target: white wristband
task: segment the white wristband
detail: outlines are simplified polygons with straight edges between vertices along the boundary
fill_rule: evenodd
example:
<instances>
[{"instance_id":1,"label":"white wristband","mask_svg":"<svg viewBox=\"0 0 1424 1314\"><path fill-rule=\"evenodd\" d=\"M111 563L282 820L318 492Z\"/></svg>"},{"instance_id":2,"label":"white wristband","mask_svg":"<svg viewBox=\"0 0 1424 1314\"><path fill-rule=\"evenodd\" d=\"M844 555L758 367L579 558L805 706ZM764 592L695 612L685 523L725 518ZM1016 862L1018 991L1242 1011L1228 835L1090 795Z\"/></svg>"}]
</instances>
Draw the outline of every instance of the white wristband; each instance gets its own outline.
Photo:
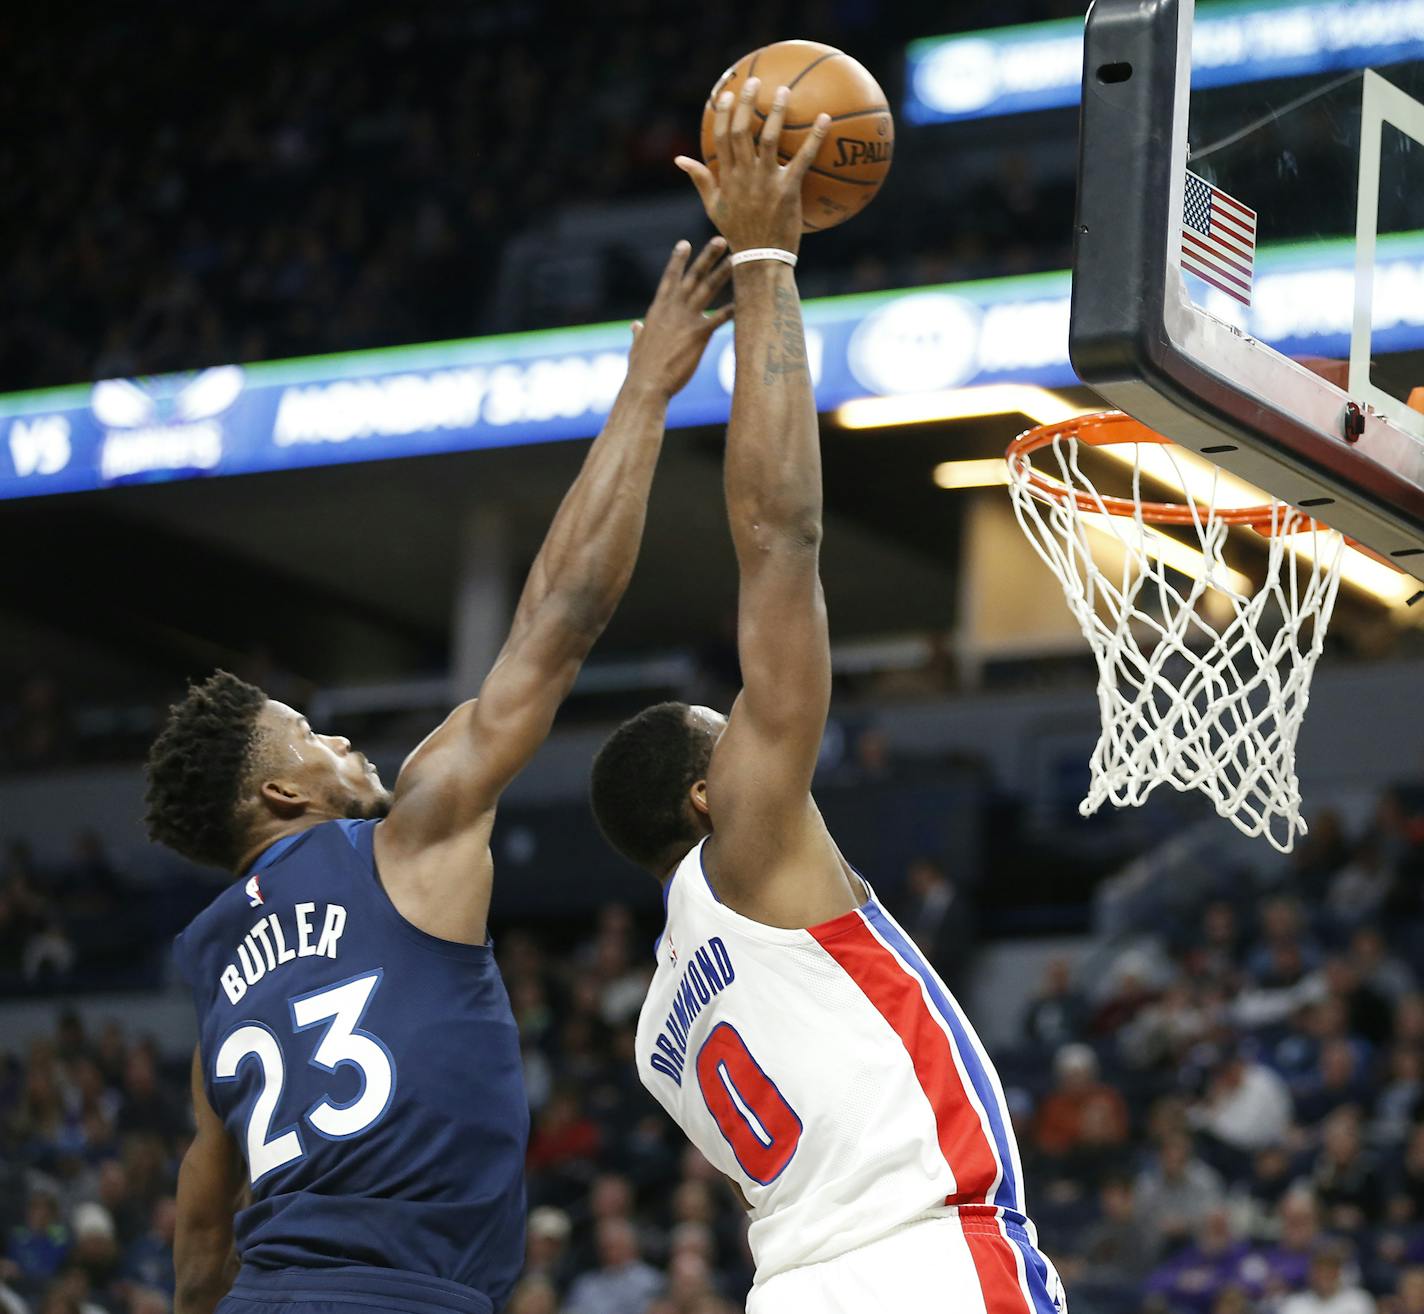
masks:
<instances>
[{"instance_id":1,"label":"white wristband","mask_svg":"<svg viewBox=\"0 0 1424 1314\"><path fill-rule=\"evenodd\" d=\"M732 253L729 258L731 266L735 267L750 262L771 260L782 262L792 267L796 266L798 258L795 253L779 248L763 247L765 248L751 248Z\"/></svg>"}]
</instances>

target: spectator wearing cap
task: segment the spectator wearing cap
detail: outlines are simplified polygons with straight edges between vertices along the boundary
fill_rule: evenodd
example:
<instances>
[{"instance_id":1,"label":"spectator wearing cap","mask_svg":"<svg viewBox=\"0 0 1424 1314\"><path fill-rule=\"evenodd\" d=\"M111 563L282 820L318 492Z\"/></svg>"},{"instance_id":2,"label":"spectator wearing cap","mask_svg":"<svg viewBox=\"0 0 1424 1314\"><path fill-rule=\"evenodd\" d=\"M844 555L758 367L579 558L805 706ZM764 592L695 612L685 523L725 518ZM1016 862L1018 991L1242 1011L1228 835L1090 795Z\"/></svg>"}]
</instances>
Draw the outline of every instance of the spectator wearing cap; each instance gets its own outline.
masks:
<instances>
[{"instance_id":1,"label":"spectator wearing cap","mask_svg":"<svg viewBox=\"0 0 1424 1314\"><path fill-rule=\"evenodd\" d=\"M1317 1248L1310 1265L1307 1290L1284 1298L1279 1307L1280 1314L1374 1314L1375 1302L1347 1272L1347 1252L1339 1242L1327 1242Z\"/></svg>"},{"instance_id":2,"label":"spectator wearing cap","mask_svg":"<svg viewBox=\"0 0 1424 1314\"><path fill-rule=\"evenodd\" d=\"M103 1205L93 1202L85 1202L76 1206L71 1215L73 1244L69 1257L69 1266L83 1273L89 1290L100 1305L111 1305L115 1303L114 1285L119 1275L120 1255L113 1219Z\"/></svg>"},{"instance_id":3,"label":"spectator wearing cap","mask_svg":"<svg viewBox=\"0 0 1424 1314\"><path fill-rule=\"evenodd\" d=\"M1039 1150L1050 1157L1065 1157L1080 1151L1121 1146L1127 1139L1129 1124L1127 1105L1120 1092L1100 1080L1098 1060L1090 1046L1076 1043L1064 1046L1057 1053L1054 1064L1056 1087L1041 1103L1033 1125L1034 1142Z\"/></svg>"}]
</instances>

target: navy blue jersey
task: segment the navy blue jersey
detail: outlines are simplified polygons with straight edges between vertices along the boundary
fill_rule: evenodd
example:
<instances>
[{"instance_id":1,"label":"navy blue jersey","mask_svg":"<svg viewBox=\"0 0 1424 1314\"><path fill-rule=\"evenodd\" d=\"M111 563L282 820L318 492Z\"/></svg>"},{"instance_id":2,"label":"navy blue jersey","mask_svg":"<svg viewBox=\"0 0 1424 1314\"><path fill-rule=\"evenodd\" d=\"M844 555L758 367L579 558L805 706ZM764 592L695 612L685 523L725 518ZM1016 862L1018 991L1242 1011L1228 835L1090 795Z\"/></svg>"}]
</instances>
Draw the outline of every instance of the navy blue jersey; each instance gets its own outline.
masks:
<instances>
[{"instance_id":1,"label":"navy blue jersey","mask_svg":"<svg viewBox=\"0 0 1424 1314\"><path fill-rule=\"evenodd\" d=\"M443 941L414 927L395 909L380 882L373 855L374 822L334 821L275 844L179 936L175 956L196 998L205 1089L210 1103L246 1157L253 1203L235 1219L236 1244L246 1272L367 1266L461 1284L501 1305L522 1267L525 1203L523 1175L529 1121L516 1023L490 948Z\"/></svg>"}]
</instances>

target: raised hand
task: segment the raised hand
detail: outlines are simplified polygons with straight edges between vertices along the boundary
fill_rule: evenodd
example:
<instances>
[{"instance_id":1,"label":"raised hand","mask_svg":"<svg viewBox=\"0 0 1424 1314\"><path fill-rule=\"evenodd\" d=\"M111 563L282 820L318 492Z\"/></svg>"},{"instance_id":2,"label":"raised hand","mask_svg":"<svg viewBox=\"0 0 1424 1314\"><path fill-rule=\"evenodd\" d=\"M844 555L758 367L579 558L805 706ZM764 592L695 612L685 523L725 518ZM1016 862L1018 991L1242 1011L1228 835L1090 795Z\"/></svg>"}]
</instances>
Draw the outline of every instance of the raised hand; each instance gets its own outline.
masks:
<instances>
[{"instance_id":1,"label":"raised hand","mask_svg":"<svg viewBox=\"0 0 1424 1314\"><path fill-rule=\"evenodd\" d=\"M715 236L689 265L690 243L681 240L675 245L653 300L643 320L633 323L634 342L629 357L629 378L643 378L669 399L684 387L691 378L713 333L732 318L732 305L708 312L709 305L730 278L730 266L723 258L728 242Z\"/></svg>"},{"instance_id":2,"label":"raised hand","mask_svg":"<svg viewBox=\"0 0 1424 1314\"><path fill-rule=\"evenodd\" d=\"M794 157L783 166L777 153L790 89L779 86L759 139L754 134L754 109L760 79L747 79L737 98L728 90L719 97L714 117L717 175L705 164L686 156L678 156L674 163L692 178L708 215L734 251L770 246L796 253L802 232L802 181L829 129L829 115L819 114Z\"/></svg>"}]
</instances>

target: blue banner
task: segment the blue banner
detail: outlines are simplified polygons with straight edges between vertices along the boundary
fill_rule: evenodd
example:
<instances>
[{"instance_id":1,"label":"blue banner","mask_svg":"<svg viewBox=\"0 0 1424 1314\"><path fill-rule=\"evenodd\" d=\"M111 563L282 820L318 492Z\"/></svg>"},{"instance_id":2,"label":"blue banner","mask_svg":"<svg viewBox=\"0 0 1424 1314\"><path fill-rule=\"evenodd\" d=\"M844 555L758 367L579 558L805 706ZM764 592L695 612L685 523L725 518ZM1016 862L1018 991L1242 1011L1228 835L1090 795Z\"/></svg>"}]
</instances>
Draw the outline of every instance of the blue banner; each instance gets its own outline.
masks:
<instances>
[{"instance_id":1,"label":"blue banner","mask_svg":"<svg viewBox=\"0 0 1424 1314\"><path fill-rule=\"evenodd\" d=\"M1229 0L1225 3L1198 5L1193 36L1193 89L1354 69L1424 58L1424 0ZM1083 22L1077 18L916 41L908 47L903 117L913 123L951 122L1077 105L1080 98L1083 50Z\"/></svg>"},{"instance_id":2,"label":"blue banner","mask_svg":"<svg viewBox=\"0 0 1424 1314\"><path fill-rule=\"evenodd\" d=\"M0 396L0 499L93 490L131 483L258 473L337 463L388 459L587 437L598 432L626 371L627 325L603 325L207 370ZM1071 280L1067 272L808 301L807 344L819 408L827 411L852 398L929 392L1005 381L1061 387L1076 383L1067 355ZM1263 250L1258 258L1254 308L1242 320L1244 330L1293 354L1348 357L1353 297L1353 244L1334 242ZM1424 232L1380 238L1375 275L1377 351L1424 349ZM693 380L669 409L672 426L724 423L734 380L730 329L719 331ZM1223 298L1212 310L1231 316L1235 304Z\"/></svg>"}]
</instances>

